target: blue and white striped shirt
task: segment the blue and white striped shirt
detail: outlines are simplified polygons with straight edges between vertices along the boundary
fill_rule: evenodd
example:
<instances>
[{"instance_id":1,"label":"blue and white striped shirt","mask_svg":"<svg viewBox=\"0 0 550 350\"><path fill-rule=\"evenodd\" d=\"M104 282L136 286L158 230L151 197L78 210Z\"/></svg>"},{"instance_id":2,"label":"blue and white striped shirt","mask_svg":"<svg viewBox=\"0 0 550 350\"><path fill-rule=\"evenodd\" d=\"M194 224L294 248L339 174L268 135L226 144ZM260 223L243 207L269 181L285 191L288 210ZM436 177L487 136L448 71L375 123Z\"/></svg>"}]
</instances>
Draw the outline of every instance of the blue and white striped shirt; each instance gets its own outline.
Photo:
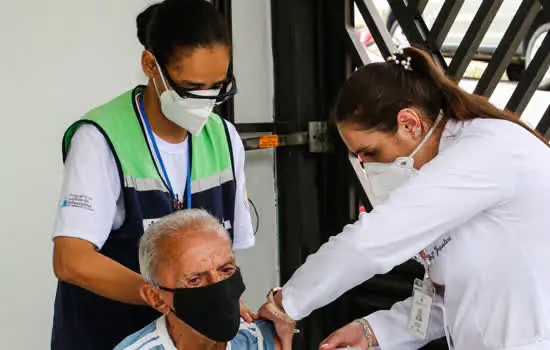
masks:
<instances>
[{"instance_id":1,"label":"blue and white striped shirt","mask_svg":"<svg viewBox=\"0 0 550 350\"><path fill-rule=\"evenodd\" d=\"M114 350L177 350L167 331L165 315L164 315L141 330L129 336L120 343ZM275 350L274 336L275 336L273 325L269 322L261 320L256 321L250 325L241 319L240 329L235 338L227 344L226 350Z\"/></svg>"}]
</instances>

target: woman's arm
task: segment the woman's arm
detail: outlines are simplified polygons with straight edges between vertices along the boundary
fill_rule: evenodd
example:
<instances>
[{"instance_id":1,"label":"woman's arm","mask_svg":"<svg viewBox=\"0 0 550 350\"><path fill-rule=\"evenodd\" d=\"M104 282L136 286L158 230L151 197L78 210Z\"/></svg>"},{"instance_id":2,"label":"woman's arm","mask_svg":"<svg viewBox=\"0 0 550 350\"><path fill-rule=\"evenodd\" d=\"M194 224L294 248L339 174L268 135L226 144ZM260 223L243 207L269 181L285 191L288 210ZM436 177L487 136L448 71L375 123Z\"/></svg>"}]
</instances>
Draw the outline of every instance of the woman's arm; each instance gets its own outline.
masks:
<instances>
[{"instance_id":1,"label":"woman's arm","mask_svg":"<svg viewBox=\"0 0 550 350\"><path fill-rule=\"evenodd\" d=\"M394 304L390 310L381 310L371 314L365 318L369 323L377 340L378 345L383 349L399 349L404 348L417 349L434 340L445 336L443 313L443 303L442 298L436 295L434 301L433 307L431 309L430 320L428 324L427 339L423 341L416 338L408 329L408 325L412 304L412 297Z\"/></svg>"},{"instance_id":2,"label":"woman's arm","mask_svg":"<svg viewBox=\"0 0 550 350\"><path fill-rule=\"evenodd\" d=\"M515 173L511 157L503 147L481 137L468 137L448 149L422 168L422 172L394 192L386 203L379 206L371 213L363 214L355 224L346 226L343 232L333 237L314 254L309 256L303 266L299 268L285 285L282 292L282 304L289 316L296 320L304 318L314 310L331 302L347 291L377 274L383 274L409 259L441 236L459 227L475 216L512 198L515 190Z\"/></svg>"},{"instance_id":3,"label":"woman's arm","mask_svg":"<svg viewBox=\"0 0 550 350\"><path fill-rule=\"evenodd\" d=\"M271 301L267 301L269 302L262 306L258 312L258 315L262 318L272 321L275 327L275 334L274 336L275 344L279 350L291 350L293 341L296 322L292 321L287 318L285 319L278 317L274 317L274 314L279 314L277 311L277 306Z\"/></svg>"},{"instance_id":4,"label":"woman's arm","mask_svg":"<svg viewBox=\"0 0 550 350\"><path fill-rule=\"evenodd\" d=\"M146 305L145 301L141 297L139 291L141 286L145 283L144 279L140 275L98 252L95 246L90 242L82 239L70 237L57 237L54 241L54 255L53 264L55 274L59 280L79 286L104 297L125 303L139 305Z\"/></svg>"},{"instance_id":5,"label":"woman's arm","mask_svg":"<svg viewBox=\"0 0 550 350\"><path fill-rule=\"evenodd\" d=\"M117 166L111 151L103 135L93 125L82 125L73 136L64 169L64 179L61 191L61 204L58 209L54 238L53 270L60 280L73 284L110 299L133 304L145 304L139 294L139 287L145 282L140 275L98 252L107 240L116 220L123 221L123 213L116 203L120 200L121 186ZM128 249L134 250L133 254L138 254L137 247L128 246Z\"/></svg>"}]
</instances>

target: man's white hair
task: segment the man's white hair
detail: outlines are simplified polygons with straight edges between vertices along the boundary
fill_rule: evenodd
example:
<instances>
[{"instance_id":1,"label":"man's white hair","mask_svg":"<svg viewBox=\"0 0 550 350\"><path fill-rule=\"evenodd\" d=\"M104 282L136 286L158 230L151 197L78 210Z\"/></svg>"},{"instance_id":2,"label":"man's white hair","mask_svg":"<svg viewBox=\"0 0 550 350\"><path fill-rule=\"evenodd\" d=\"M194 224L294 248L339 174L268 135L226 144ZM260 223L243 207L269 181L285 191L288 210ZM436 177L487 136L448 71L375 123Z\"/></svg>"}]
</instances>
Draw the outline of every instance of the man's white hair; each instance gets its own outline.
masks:
<instances>
[{"instance_id":1,"label":"man's white hair","mask_svg":"<svg viewBox=\"0 0 550 350\"><path fill-rule=\"evenodd\" d=\"M150 226L145 232L140 241L139 248L139 264L141 273L145 280L151 283L155 284L157 275L159 259L162 255L167 254L161 250L159 244L164 238L184 233L191 230L196 231L198 227L201 231L206 230L216 231L226 235L229 235L217 218L213 216L206 211L201 209L189 209L174 213L162 218Z\"/></svg>"}]
</instances>

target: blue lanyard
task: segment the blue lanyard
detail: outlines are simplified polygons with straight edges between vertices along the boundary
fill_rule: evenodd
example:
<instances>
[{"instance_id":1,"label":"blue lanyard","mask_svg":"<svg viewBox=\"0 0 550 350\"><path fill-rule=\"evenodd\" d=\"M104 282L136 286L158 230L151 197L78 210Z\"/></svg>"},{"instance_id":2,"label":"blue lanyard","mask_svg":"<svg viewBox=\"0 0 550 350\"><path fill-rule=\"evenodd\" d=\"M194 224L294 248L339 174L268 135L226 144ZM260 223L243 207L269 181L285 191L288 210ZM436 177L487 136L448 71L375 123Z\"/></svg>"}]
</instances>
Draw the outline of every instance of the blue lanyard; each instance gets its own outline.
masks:
<instances>
[{"instance_id":1,"label":"blue lanyard","mask_svg":"<svg viewBox=\"0 0 550 350\"><path fill-rule=\"evenodd\" d=\"M143 96L139 97L139 105L142 116L150 139L162 171L168 187L172 198L174 208L179 210L180 206L179 203L177 203L175 195L169 178L163 161L156 142L152 129L150 125L144 109ZM192 208L191 190L191 159L190 154L188 158L187 171L186 187L185 191L187 195L187 208L190 209Z\"/></svg>"}]
</instances>

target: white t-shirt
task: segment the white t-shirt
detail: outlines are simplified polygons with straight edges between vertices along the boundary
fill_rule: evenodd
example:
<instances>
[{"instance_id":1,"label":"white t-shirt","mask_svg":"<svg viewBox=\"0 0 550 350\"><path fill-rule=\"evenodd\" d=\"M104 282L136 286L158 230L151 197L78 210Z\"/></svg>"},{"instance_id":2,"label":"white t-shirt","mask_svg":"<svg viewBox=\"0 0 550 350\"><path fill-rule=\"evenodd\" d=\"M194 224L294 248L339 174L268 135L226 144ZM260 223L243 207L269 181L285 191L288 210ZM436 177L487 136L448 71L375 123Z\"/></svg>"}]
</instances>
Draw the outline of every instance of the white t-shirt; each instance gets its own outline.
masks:
<instances>
[{"instance_id":1,"label":"white t-shirt","mask_svg":"<svg viewBox=\"0 0 550 350\"><path fill-rule=\"evenodd\" d=\"M482 349L535 350L550 349L550 217L547 206L550 200L550 149L522 128L507 121L488 119L477 119L470 122L448 122L440 142L438 155L420 169L419 174L391 193L388 200L369 213L361 214L360 219L329 240L298 269L283 288L284 309L295 319L302 319L314 310L329 303L350 289L378 274L384 274L426 248L431 258L429 276L434 282L445 286L444 300L436 296L429 326L429 340L447 335L456 350ZM382 349L416 349L423 345L407 329L411 303L411 298L395 305L391 310L379 311L367 317Z\"/></svg>"},{"instance_id":2,"label":"white t-shirt","mask_svg":"<svg viewBox=\"0 0 550 350\"><path fill-rule=\"evenodd\" d=\"M112 230L120 228L125 219L125 209L116 161L104 136L96 127L87 124L81 126L73 136L64 167L64 180L61 191L61 205L58 210L53 237L65 236L85 239L94 244L98 250L102 248ZM234 237L233 250L249 249L255 242L245 187L245 154L242 142L234 126L227 122L233 152L236 187L235 208L233 227ZM156 142L175 194L183 201L187 179L188 141L177 144L171 144L154 135ZM146 135L152 151L153 149L148 135ZM153 150L154 157L158 167L157 157Z\"/></svg>"}]
</instances>

